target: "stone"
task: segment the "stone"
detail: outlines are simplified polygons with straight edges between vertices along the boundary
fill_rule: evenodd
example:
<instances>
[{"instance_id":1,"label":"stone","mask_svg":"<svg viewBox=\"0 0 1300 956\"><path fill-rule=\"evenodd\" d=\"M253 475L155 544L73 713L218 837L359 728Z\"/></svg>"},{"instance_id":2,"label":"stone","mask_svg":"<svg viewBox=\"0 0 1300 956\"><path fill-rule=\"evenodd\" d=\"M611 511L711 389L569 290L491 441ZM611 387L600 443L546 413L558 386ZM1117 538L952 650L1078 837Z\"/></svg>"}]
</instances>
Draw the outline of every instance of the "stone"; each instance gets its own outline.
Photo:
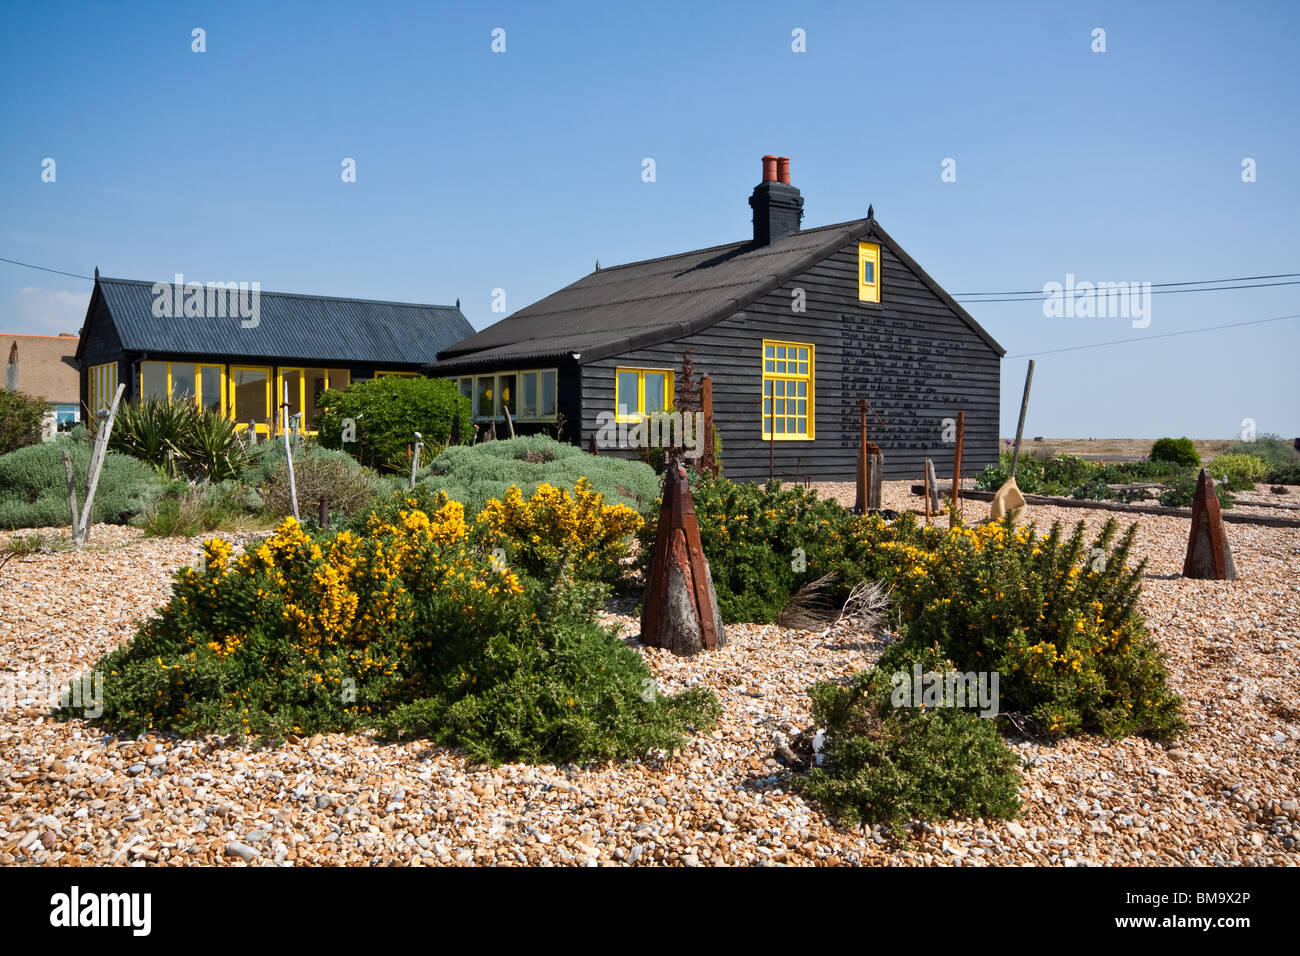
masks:
<instances>
[{"instance_id":1,"label":"stone","mask_svg":"<svg viewBox=\"0 0 1300 956\"><path fill-rule=\"evenodd\" d=\"M239 842L229 842L224 846L223 853L226 857L237 858L249 863L260 856L259 851L254 848Z\"/></svg>"}]
</instances>

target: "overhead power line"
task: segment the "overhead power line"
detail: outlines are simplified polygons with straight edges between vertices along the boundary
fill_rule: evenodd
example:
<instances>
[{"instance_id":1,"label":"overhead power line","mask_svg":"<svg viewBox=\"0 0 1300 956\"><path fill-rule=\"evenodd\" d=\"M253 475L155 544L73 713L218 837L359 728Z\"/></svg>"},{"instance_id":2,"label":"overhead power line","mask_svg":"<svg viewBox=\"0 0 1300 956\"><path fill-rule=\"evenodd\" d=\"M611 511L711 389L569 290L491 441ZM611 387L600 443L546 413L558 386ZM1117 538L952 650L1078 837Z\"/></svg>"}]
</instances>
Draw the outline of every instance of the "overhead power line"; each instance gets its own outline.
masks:
<instances>
[{"instance_id":1,"label":"overhead power line","mask_svg":"<svg viewBox=\"0 0 1300 956\"><path fill-rule=\"evenodd\" d=\"M1152 289L1179 286L1202 285L1213 285L1230 282L1249 282L1258 280L1300 278L1300 273L1238 277L1210 280L1196 280L1180 282L1155 283L1151 284ZM975 296L1012 296L1033 295L1038 296L1047 294L1040 290L1022 290L1019 291L960 293L953 294L953 298L959 298Z\"/></svg>"},{"instance_id":2,"label":"overhead power line","mask_svg":"<svg viewBox=\"0 0 1300 956\"><path fill-rule=\"evenodd\" d=\"M1151 289L1146 293L1152 295L1197 292L1211 292L1238 289L1300 285L1300 279L1290 281L1232 285L1190 289ZM1066 289L1059 292L1041 292L1030 296L1015 298L968 299L960 300L972 305L1000 302L1023 302L1028 301L1045 302L1063 298L1066 294ZM1091 292L1082 293L1076 289L1069 292L1072 297L1085 298L1092 296L1105 296L1116 290L1094 288ZM1128 288L1129 294L1135 290L1131 283Z\"/></svg>"},{"instance_id":3,"label":"overhead power line","mask_svg":"<svg viewBox=\"0 0 1300 956\"><path fill-rule=\"evenodd\" d=\"M1030 357L1116 345L1141 343L1160 339L1256 325L1300 318L1300 313L1270 318L1180 331L1119 340L1082 345L1004 356L1007 359Z\"/></svg>"},{"instance_id":4,"label":"overhead power line","mask_svg":"<svg viewBox=\"0 0 1300 956\"><path fill-rule=\"evenodd\" d=\"M63 271L7 258L0 257L0 261L24 267L85 280L93 281L93 277Z\"/></svg>"}]
</instances>

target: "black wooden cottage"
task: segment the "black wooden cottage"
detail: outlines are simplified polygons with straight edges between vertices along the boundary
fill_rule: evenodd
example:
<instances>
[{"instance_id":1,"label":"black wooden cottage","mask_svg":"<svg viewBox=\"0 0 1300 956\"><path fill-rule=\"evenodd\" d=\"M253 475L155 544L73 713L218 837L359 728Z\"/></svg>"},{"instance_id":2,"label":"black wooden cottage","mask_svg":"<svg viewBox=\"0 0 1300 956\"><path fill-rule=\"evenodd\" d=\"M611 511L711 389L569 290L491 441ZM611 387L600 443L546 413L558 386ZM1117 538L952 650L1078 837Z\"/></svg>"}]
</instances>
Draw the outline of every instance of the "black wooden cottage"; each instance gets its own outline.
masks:
<instances>
[{"instance_id":1,"label":"black wooden cottage","mask_svg":"<svg viewBox=\"0 0 1300 956\"><path fill-rule=\"evenodd\" d=\"M524 434L562 426L564 437L585 447L607 412L632 421L671 402L685 350L692 349L695 372L713 379L713 402L727 476L748 480L767 479L771 454L778 476L850 481L856 475L860 398L869 401L868 439L882 447L887 478L918 477L927 456L951 470L955 418L964 411L963 474L972 474L997 461L1001 346L882 229L870 209L863 219L801 231L803 198L789 182L789 161L783 157L764 157L764 180L752 191L753 239L597 271L440 352L433 373L456 378L474 401L478 421L502 420L504 404ZM599 452L634 457L635 448Z\"/></svg>"},{"instance_id":2,"label":"black wooden cottage","mask_svg":"<svg viewBox=\"0 0 1300 956\"><path fill-rule=\"evenodd\" d=\"M296 424L310 434L317 416L317 399L324 390L384 375L420 375L438 351L474 333L459 307L355 299L219 288L181 281L162 283L99 277L98 272L76 354L81 373L80 401L93 414L108 404L120 381L126 384L125 401L143 397L186 397L264 435L277 432L287 419L280 407L287 394L289 416L303 414Z\"/></svg>"}]
</instances>

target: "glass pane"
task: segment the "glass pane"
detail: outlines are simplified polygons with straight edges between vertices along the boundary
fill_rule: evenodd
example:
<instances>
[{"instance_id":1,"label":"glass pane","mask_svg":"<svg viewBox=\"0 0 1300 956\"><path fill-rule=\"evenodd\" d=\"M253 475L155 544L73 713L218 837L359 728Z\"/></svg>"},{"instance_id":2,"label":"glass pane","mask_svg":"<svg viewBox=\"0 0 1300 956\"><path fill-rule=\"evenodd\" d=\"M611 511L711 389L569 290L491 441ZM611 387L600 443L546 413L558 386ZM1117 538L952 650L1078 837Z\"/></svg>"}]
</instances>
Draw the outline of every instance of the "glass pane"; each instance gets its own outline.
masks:
<instances>
[{"instance_id":1,"label":"glass pane","mask_svg":"<svg viewBox=\"0 0 1300 956\"><path fill-rule=\"evenodd\" d=\"M774 346L770 345L766 345L764 352L765 357L769 358L774 357L775 351Z\"/></svg>"},{"instance_id":2,"label":"glass pane","mask_svg":"<svg viewBox=\"0 0 1300 956\"><path fill-rule=\"evenodd\" d=\"M807 419L802 417L798 419L798 433L803 434L807 434Z\"/></svg>"},{"instance_id":3,"label":"glass pane","mask_svg":"<svg viewBox=\"0 0 1300 956\"><path fill-rule=\"evenodd\" d=\"M809 366L807 362L800 362L798 372L802 375L807 375L809 370Z\"/></svg>"},{"instance_id":4,"label":"glass pane","mask_svg":"<svg viewBox=\"0 0 1300 956\"><path fill-rule=\"evenodd\" d=\"M167 363L147 361L141 364L142 383L141 396L146 399L164 399L168 398L167 387Z\"/></svg>"},{"instance_id":5,"label":"glass pane","mask_svg":"<svg viewBox=\"0 0 1300 956\"><path fill-rule=\"evenodd\" d=\"M786 356L786 346L778 346L776 350L776 357L779 359L784 359Z\"/></svg>"},{"instance_id":6,"label":"glass pane","mask_svg":"<svg viewBox=\"0 0 1300 956\"><path fill-rule=\"evenodd\" d=\"M771 418L766 415L763 419L763 431L764 435L770 435L771 431Z\"/></svg>"},{"instance_id":7,"label":"glass pane","mask_svg":"<svg viewBox=\"0 0 1300 956\"><path fill-rule=\"evenodd\" d=\"M171 396L173 401L193 401L197 394L196 369L194 365L181 363L172 363L171 368L172 385L171 390Z\"/></svg>"},{"instance_id":8,"label":"glass pane","mask_svg":"<svg viewBox=\"0 0 1300 956\"><path fill-rule=\"evenodd\" d=\"M775 362L768 360L770 361L765 361L765 372L771 372L775 371Z\"/></svg>"},{"instance_id":9,"label":"glass pane","mask_svg":"<svg viewBox=\"0 0 1300 956\"><path fill-rule=\"evenodd\" d=\"M763 394L770 396L772 393L773 384L771 380L764 380L763 385Z\"/></svg>"},{"instance_id":10,"label":"glass pane","mask_svg":"<svg viewBox=\"0 0 1300 956\"><path fill-rule=\"evenodd\" d=\"M785 434L785 423L786 419L783 417L778 417L776 420L776 430L777 434Z\"/></svg>"},{"instance_id":11,"label":"glass pane","mask_svg":"<svg viewBox=\"0 0 1300 956\"><path fill-rule=\"evenodd\" d=\"M645 409L647 413L662 411L666 408L666 375L662 373L647 372L644 377Z\"/></svg>"},{"instance_id":12,"label":"glass pane","mask_svg":"<svg viewBox=\"0 0 1300 956\"><path fill-rule=\"evenodd\" d=\"M870 260L863 260L863 283L869 285L875 283L875 263Z\"/></svg>"},{"instance_id":13,"label":"glass pane","mask_svg":"<svg viewBox=\"0 0 1300 956\"><path fill-rule=\"evenodd\" d=\"M807 382L801 381L796 383L796 394L801 397L806 396Z\"/></svg>"},{"instance_id":14,"label":"glass pane","mask_svg":"<svg viewBox=\"0 0 1300 956\"><path fill-rule=\"evenodd\" d=\"M467 398L473 399L473 378L471 377L460 378L460 389L462 394Z\"/></svg>"},{"instance_id":15,"label":"glass pane","mask_svg":"<svg viewBox=\"0 0 1300 956\"><path fill-rule=\"evenodd\" d=\"M276 421L282 423L286 421L284 410L279 407L285 402L285 393L287 388L287 417L291 418L302 410L301 405L301 393L300 384L302 380L302 374L300 370L281 370L281 378L280 393L276 398L277 412Z\"/></svg>"},{"instance_id":16,"label":"glass pane","mask_svg":"<svg viewBox=\"0 0 1300 956\"><path fill-rule=\"evenodd\" d=\"M768 398L765 398L762 403L762 413L765 417L770 416L772 407L772 399Z\"/></svg>"},{"instance_id":17,"label":"glass pane","mask_svg":"<svg viewBox=\"0 0 1300 956\"><path fill-rule=\"evenodd\" d=\"M497 375L497 384L500 404L503 409L508 409L513 418L516 414L516 374Z\"/></svg>"},{"instance_id":18,"label":"glass pane","mask_svg":"<svg viewBox=\"0 0 1300 956\"><path fill-rule=\"evenodd\" d=\"M327 373L325 369L315 368L305 370L305 376L306 390L305 395L306 409L305 428L309 430L315 430L319 412L318 400L325 390Z\"/></svg>"},{"instance_id":19,"label":"glass pane","mask_svg":"<svg viewBox=\"0 0 1300 956\"><path fill-rule=\"evenodd\" d=\"M350 386L351 380L349 370L343 369L328 369L328 388L331 390L343 390Z\"/></svg>"},{"instance_id":20,"label":"glass pane","mask_svg":"<svg viewBox=\"0 0 1300 956\"><path fill-rule=\"evenodd\" d=\"M808 357L808 348L800 348L798 351L798 359L801 361L806 361Z\"/></svg>"},{"instance_id":21,"label":"glass pane","mask_svg":"<svg viewBox=\"0 0 1300 956\"><path fill-rule=\"evenodd\" d=\"M544 370L541 375L541 416L550 418L556 416L557 404L557 370Z\"/></svg>"},{"instance_id":22,"label":"glass pane","mask_svg":"<svg viewBox=\"0 0 1300 956\"><path fill-rule=\"evenodd\" d=\"M634 371L618 371L617 376L617 395L618 411L620 415L639 415L641 411L638 392L638 373Z\"/></svg>"},{"instance_id":23,"label":"glass pane","mask_svg":"<svg viewBox=\"0 0 1300 956\"><path fill-rule=\"evenodd\" d=\"M538 398L537 394L538 378L538 372L527 372L520 375L522 397L520 419L535 419L538 414Z\"/></svg>"},{"instance_id":24,"label":"glass pane","mask_svg":"<svg viewBox=\"0 0 1300 956\"><path fill-rule=\"evenodd\" d=\"M482 376L477 379L477 401L475 411L477 417L484 418L491 418L495 415L494 398L494 379L490 376Z\"/></svg>"},{"instance_id":25,"label":"glass pane","mask_svg":"<svg viewBox=\"0 0 1300 956\"><path fill-rule=\"evenodd\" d=\"M797 412L800 415L806 415L806 409L807 403L805 399L801 399L796 402Z\"/></svg>"},{"instance_id":26,"label":"glass pane","mask_svg":"<svg viewBox=\"0 0 1300 956\"><path fill-rule=\"evenodd\" d=\"M222 406L222 368L218 366L206 366L200 366L200 397L203 407L219 415L224 414Z\"/></svg>"},{"instance_id":27,"label":"glass pane","mask_svg":"<svg viewBox=\"0 0 1300 956\"><path fill-rule=\"evenodd\" d=\"M257 423L267 424L266 393L269 369L234 369L231 376L234 393L235 418L237 422L245 423L251 420Z\"/></svg>"}]
</instances>

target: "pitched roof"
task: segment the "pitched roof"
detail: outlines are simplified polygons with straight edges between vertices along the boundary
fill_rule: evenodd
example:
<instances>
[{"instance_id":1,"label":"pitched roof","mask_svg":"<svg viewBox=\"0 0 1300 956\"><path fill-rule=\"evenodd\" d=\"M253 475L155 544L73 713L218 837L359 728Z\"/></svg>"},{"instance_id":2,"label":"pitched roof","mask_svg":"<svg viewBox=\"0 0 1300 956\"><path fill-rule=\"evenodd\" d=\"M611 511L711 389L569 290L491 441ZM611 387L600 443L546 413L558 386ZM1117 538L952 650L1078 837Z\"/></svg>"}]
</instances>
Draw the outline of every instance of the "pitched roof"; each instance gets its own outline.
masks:
<instances>
[{"instance_id":1,"label":"pitched roof","mask_svg":"<svg viewBox=\"0 0 1300 956\"><path fill-rule=\"evenodd\" d=\"M324 363L333 361L384 364L407 364L431 361L437 352L472 334L473 328L458 307L271 292L260 292L258 321L255 327L244 328L240 317L179 318L154 316L154 282L100 277L95 295L102 295L119 334L124 351L260 358L285 358Z\"/></svg>"},{"instance_id":2,"label":"pitched roof","mask_svg":"<svg viewBox=\"0 0 1300 956\"><path fill-rule=\"evenodd\" d=\"M800 231L772 245L757 247L749 240L599 270L440 352L434 371L454 372L509 362L558 359L578 353L582 363L697 333L738 311L854 240L870 238L885 245L1000 356L1006 351L881 229L874 219L863 219Z\"/></svg>"},{"instance_id":3,"label":"pitched roof","mask_svg":"<svg viewBox=\"0 0 1300 956\"><path fill-rule=\"evenodd\" d=\"M39 397L52 404L77 404L79 400L79 374L75 356L79 340L77 336L69 335L56 336L11 333L0 335L0 366L6 365L13 345L17 344L18 378L18 390L29 395Z\"/></svg>"}]
</instances>

